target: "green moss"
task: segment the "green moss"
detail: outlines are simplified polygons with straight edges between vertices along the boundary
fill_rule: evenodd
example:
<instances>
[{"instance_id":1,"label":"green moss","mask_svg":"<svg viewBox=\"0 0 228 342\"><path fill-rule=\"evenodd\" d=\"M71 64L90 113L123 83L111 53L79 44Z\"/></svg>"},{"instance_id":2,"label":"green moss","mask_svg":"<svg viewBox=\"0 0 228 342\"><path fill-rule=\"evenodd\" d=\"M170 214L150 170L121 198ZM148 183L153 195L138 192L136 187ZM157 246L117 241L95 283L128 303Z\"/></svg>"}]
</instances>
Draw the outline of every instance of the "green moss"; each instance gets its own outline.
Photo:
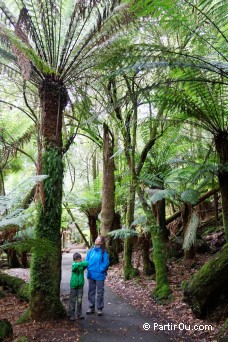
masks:
<instances>
[{"instance_id":1,"label":"green moss","mask_svg":"<svg viewBox=\"0 0 228 342\"><path fill-rule=\"evenodd\" d=\"M124 280L127 280L132 279L137 276L138 276L139 272L138 269L134 268L132 265L131 259L132 253L132 239L130 238L126 238L124 242L124 265L123 269L124 273Z\"/></svg>"},{"instance_id":2,"label":"green moss","mask_svg":"<svg viewBox=\"0 0 228 342\"><path fill-rule=\"evenodd\" d=\"M183 281L182 281L181 285L181 289L184 290L187 288L188 284L189 283L185 280Z\"/></svg>"},{"instance_id":3,"label":"green moss","mask_svg":"<svg viewBox=\"0 0 228 342\"><path fill-rule=\"evenodd\" d=\"M168 272L166 264L166 245L164 241L161 233L159 227L152 227L152 233L151 233L154 251L153 252L153 260L155 265L156 275L156 287L152 293L153 298L154 298L160 302L162 299L166 300L171 298L171 290L168 279Z\"/></svg>"},{"instance_id":4,"label":"green moss","mask_svg":"<svg viewBox=\"0 0 228 342\"><path fill-rule=\"evenodd\" d=\"M18 337L18 338L13 341L15 342L29 342L29 341L28 337L24 336L20 336L22 337Z\"/></svg>"},{"instance_id":5,"label":"green moss","mask_svg":"<svg viewBox=\"0 0 228 342\"><path fill-rule=\"evenodd\" d=\"M42 172L50 177L44 180L43 193L41 197L42 201L38 205L38 211L36 230L36 238L43 239L50 242L53 248L51 250L47 249L45 253L40 254L38 249L34 248L32 255L31 268L31 279L30 284L31 298L30 303L31 317L38 320L53 319L63 316L65 312L60 300L61 263L61 236L60 232L61 222L62 192L63 166L62 157L55 148L47 148L43 156L42 163Z\"/></svg>"},{"instance_id":6,"label":"green moss","mask_svg":"<svg viewBox=\"0 0 228 342\"><path fill-rule=\"evenodd\" d=\"M0 320L0 341L3 341L4 339L13 335L13 331L11 323L8 320L4 319L2 320Z\"/></svg>"},{"instance_id":7,"label":"green moss","mask_svg":"<svg viewBox=\"0 0 228 342\"><path fill-rule=\"evenodd\" d=\"M4 290L0 288L0 299L5 297L6 295L7 294L3 291Z\"/></svg>"},{"instance_id":8,"label":"green moss","mask_svg":"<svg viewBox=\"0 0 228 342\"><path fill-rule=\"evenodd\" d=\"M11 276L6 274L0 273L0 285L6 285L10 287L14 291L18 298L24 300L28 302L29 300L29 284L28 284L23 280L19 278Z\"/></svg>"},{"instance_id":9,"label":"green moss","mask_svg":"<svg viewBox=\"0 0 228 342\"><path fill-rule=\"evenodd\" d=\"M29 321L31 316L31 313L28 307L25 311L20 317L17 321L16 323L19 324L23 324Z\"/></svg>"},{"instance_id":10,"label":"green moss","mask_svg":"<svg viewBox=\"0 0 228 342\"><path fill-rule=\"evenodd\" d=\"M128 280L133 279L133 278L138 276L139 274L139 273L138 269L135 268L131 266L129 267L125 267L124 270L124 280Z\"/></svg>"},{"instance_id":11,"label":"green moss","mask_svg":"<svg viewBox=\"0 0 228 342\"><path fill-rule=\"evenodd\" d=\"M217 337L217 341L219 342L223 342L228 341L228 320L227 318L220 330Z\"/></svg>"},{"instance_id":12,"label":"green moss","mask_svg":"<svg viewBox=\"0 0 228 342\"><path fill-rule=\"evenodd\" d=\"M153 292L152 291L152 296L157 302L161 304L165 302L167 302L167 300L171 300L172 298L171 292L169 284L165 284L162 286L156 286Z\"/></svg>"},{"instance_id":13,"label":"green moss","mask_svg":"<svg viewBox=\"0 0 228 342\"><path fill-rule=\"evenodd\" d=\"M226 291L228 278L227 272L228 266L228 242L225 246L205 264L203 266L190 280L187 284L184 289L184 299L191 307L193 311L198 318L203 317L207 313L208 309L211 305L211 299L219 293Z\"/></svg>"}]
</instances>

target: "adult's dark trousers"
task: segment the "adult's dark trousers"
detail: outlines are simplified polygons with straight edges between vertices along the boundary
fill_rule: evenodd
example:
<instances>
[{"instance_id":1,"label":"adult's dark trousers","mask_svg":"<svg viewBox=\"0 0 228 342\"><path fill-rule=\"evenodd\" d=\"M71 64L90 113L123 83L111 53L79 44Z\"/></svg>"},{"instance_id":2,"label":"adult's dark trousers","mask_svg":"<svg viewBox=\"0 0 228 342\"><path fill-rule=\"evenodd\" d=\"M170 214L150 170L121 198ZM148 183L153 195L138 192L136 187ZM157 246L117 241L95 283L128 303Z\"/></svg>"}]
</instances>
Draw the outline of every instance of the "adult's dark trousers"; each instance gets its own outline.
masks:
<instances>
[{"instance_id":1,"label":"adult's dark trousers","mask_svg":"<svg viewBox=\"0 0 228 342\"><path fill-rule=\"evenodd\" d=\"M97 308L98 310L102 310L104 306L104 280L98 280L88 279L89 286L88 293L88 303L90 308L94 309L95 307L95 303L97 304Z\"/></svg>"}]
</instances>

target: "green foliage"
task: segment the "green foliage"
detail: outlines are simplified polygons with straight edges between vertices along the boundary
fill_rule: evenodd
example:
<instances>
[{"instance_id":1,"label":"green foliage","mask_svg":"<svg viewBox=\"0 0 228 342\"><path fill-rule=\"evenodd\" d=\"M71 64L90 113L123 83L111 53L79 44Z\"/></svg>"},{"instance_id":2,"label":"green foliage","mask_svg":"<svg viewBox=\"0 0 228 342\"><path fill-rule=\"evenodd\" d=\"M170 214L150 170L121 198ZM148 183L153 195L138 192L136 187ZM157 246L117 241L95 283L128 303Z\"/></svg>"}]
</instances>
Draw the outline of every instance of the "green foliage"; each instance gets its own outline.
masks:
<instances>
[{"instance_id":1,"label":"green foliage","mask_svg":"<svg viewBox=\"0 0 228 342\"><path fill-rule=\"evenodd\" d=\"M147 218L146 215L140 215L132 222L131 227L138 225L142 226L146 226L147 222Z\"/></svg>"},{"instance_id":2,"label":"green foliage","mask_svg":"<svg viewBox=\"0 0 228 342\"><path fill-rule=\"evenodd\" d=\"M14 189L10 193L5 196L0 196L0 230L3 234L3 241L5 233L7 237L7 231L14 231L13 236L11 232L11 238L18 239L20 240L20 233L16 234L21 230L25 230L26 222L31 219L32 214L29 209L24 209L20 208L21 203L34 186L42 181L48 177L43 175L44 176L34 176L29 178L21 183ZM0 247L0 249L11 248L19 251L23 251L30 250L35 244L40 245L42 251L42 246L46 242L32 240L28 241L28 235L24 234L23 237L24 241L8 242L6 238L5 241Z\"/></svg>"},{"instance_id":3,"label":"green foliage","mask_svg":"<svg viewBox=\"0 0 228 342\"><path fill-rule=\"evenodd\" d=\"M123 239L125 239L139 235L138 234L135 230L124 228L123 228L121 229L114 230L108 233L108 236L112 237L114 239L120 238Z\"/></svg>"},{"instance_id":4,"label":"green foliage","mask_svg":"<svg viewBox=\"0 0 228 342\"><path fill-rule=\"evenodd\" d=\"M34 176L29 178L17 185L17 187L10 192L10 193L5 196L0 196L0 211L2 215L6 210L11 210L14 208L18 208L23 200L27 194L33 187L48 177L45 175L40 175L38 176Z\"/></svg>"},{"instance_id":5,"label":"green foliage","mask_svg":"<svg viewBox=\"0 0 228 342\"><path fill-rule=\"evenodd\" d=\"M181 192L181 199L185 202L190 204L195 205L199 199L200 195L199 191L192 189L187 189L189 190L185 190L182 194Z\"/></svg>"},{"instance_id":6,"label":"green foliage","mask_svg":"<svg viewBox=\"0 0 228 342\"><path fill-rule=\"evenodd\" d=\"M101 178L99 175L94 181L92 187L88 189L83 190L80 194L74 195L76 194L72 193L65 194L66 199L68 203L76 205L80 210L80 211L85 212L88 210L94 209L101 208L101 201L102 203L101 194Z\"/></svg>"},{"instance_id":7,"label":"green foliage","mask_svg":"<svg viewBox=\"0 0 228 342\"><path fill-rule=\"evenodd\" d=\"M168 190L154 189L153 191L154 193L150 199L150 200L153 204L159 201L160 201L165 198L171 198L176 195L176 192L173 190Z\"/></svg>"},{"instance_id":8,"label":"green foliage","mask_svg":"<svg viewBox=\"0 0 228 342\"><path fill-rule=\"evenodd\" d=\"M6 38L1 45L1 53L4 57L14 61L12 54L9 53L9 41L14 47L14 53L18 57L24 56L23 60L19 59L19 65L23 74L23 69L26 59L30 62L30 66L32 70L31 79L37 83L41 80L43 76L50 75L53 77L59 78L66 84L70 85L73 80L77 80L83 72L94 65L96 59L95 55L98 57L103 44L97 44L102 41L107 41L111 32L116 32L124 22L124 6L119 6L120 1L112 0L103 0L98 2L78 3L72 4L70 0L64 1L56 0L52 2L46 0L42 2L35 0L31 4L20 0L15 3L14 1L7 1L7 7L5 1L0 2L0 8L3 18L3 23L0 34ZM10 29L8 24L9 20L11 24ZM16 34L13 30L17 27Z\"/></svg>"},{"instance_id":9,"label":"green foliage","mask_svg":"<svg viewBox=\"0 0 228 342\"><path fill-rule=\"evenodd\" d=\"M13 242L6 242L2 245L0 245L0 250L9 249L13 249L19 252L20 253L25 251L27 252L31 251L32 252L36 250L37 254L39 254L39 256L43 256L47 254L47 249L51 255L55 252L55 248L54 244L47 239L41 238L27 238L27 237L24 239L19 239L19 241Z\"/></svg>"}]
</instances>

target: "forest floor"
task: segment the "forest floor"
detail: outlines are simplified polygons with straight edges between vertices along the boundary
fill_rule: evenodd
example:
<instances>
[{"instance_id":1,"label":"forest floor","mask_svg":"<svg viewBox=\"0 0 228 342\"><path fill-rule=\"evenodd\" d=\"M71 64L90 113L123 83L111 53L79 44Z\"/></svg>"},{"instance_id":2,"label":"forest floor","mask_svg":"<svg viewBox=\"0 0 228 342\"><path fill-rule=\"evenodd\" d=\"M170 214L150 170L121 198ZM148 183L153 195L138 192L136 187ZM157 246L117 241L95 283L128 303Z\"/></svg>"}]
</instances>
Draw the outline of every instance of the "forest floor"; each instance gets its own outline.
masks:
<instances>
[{"instance_id":1,"label":"forest floor","mask_svg":"<svg viewBox=\"0 0 228 342\"><path fill-rule=\"evenodd\" d=\"M177 341L217 341L217 336L222 325L225 319L222 306L213 316L205 320L196 319L188 305L183 302L183 293L181 287L182 280L188 280L191 274L195 273L211 256L206 254L201 255L197 255L195 259L184 263L182 258L168 263L169 271L169 278L173 293L173 299L170 303L161 305L156 303L151 297L151 293L155 285L155 280L151 277L145 277L141 272L139 277L128 281L123 281L121 263L109 268L106 284L108 286L125 301L133 306L141 312L151 318L155 316L163 326L169 322L171 330L175 323L178 327L176 332L179 337ZM27 307L27 303L19 301L12 293L8 293L6 297L0 299L0 317L8 319L13 326L14 336L14 340L20 336L27 336L30 341L48 342L49 341L59 341L61 342L70 341L78 342L81 332L80 323L72 324L67 318L58 321L41 323L39 322L31 321L25 324L16 324L17 319L20 317ZM29 282L29 270L25 269L16 269L10 274L20 277ZM134 266L138 266L140 271L140 259L136 253L134 253ZM197 326L198 330L192 328ZM209 325L212 327L210 330Z\"/></svg>"},{"instance_id":2,"label":"forest floor","mask_svg":"<svg viewBox=\"0 0 228 342\"><path fill-rule=\"evenodd\" d=\"M11 293L7 293L6 297L0 299L0 315L1 319L7 319L12 324L13 330L13 338L5 339L4 342L9 342L14 341L16 342L19 337L27 337L29 341L44 342L56 341L65 342L69 341L72 342L79 342L80 329L78 324L71 324L67 318L59 320L48 322L44 322L30 321L27 323L21 324L17 324L17 321L25 311L28 306L28 304L22 301L18 300L16 296Z\"/></svg>"},{"instance_id":3,"label":"forest floor","mask_svg":"<svg viewBox=\"0 0 228 342\"><path fill-rule=\"evenodd\" d=\"M122 270L121 263L110 268L108 272L107 285L117 294L140 311L142 313L152 317L156 316L164 327L165 323L170 323L170 330L173 329L175 323L178 327L174 328L179 336L179 341L218 341L218 335L223 324L226 318L225 309L222 303L218 308L211 316L204 320L198 319L195 317L191 309L187 304L183 302L183 297L182 282L189 279L212 255L197 255L194 260L183 262L183 258L168 263L170 285L172 289L173 300L168 303L163 304L159 304L151 298L151 294L156 284L154 277L145 277L140 271L140 276L132 280L124 281L122 274ZM135 252L134 262L134 266L138 267L138 259Z\"/></svg>"}]
</instances>

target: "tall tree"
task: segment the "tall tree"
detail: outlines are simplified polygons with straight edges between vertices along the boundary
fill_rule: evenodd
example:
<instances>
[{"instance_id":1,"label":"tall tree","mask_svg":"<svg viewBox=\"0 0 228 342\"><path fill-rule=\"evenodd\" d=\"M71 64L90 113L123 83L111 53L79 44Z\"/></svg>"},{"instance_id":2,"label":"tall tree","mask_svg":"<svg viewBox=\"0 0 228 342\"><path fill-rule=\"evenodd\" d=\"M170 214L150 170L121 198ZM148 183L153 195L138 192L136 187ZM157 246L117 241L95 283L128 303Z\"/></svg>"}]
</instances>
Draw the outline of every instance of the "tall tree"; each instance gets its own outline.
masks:
<instances>
[{"instance_id":1,"label":"tall tree","mask_svg":"<svg viewBox=\"0 0 228 342\"><path fill-rule=\"evenodd\" d=\"M60 233L63 169L62 156L63 152L62 131L63 113L69 100L69 94L73 81L78 87L84 76L89 75L89 71L96 63L96 54L100 53L102 46L121 23L118 7L120 1L116 0L88 1L75 1L73 5L71 1L53 0L46 0L42 1L36 0L28 1L20 0L15 3L14 1L0 1L0 9L3 23L0 30L1 40L1 53L6 69L15 69L18 77L21 73L25 82L30 82L36 87L40 101L41 119L39 123L40 133L40 157L38 168L38 173L47 174L49 177L40 188L40 198L36 231L37 237L47 239L52 242L57 252L41 257L34 250L31 275L31 295L30 306L31 314L34 319L43 319L59 317L63 314L63 308L60 302L61 256L61 237Z\"/></svg>"},{"instance_id":2,"label":"tall tree","mask_svg":"<svg viewBox=\"0 0 228 342\"><path fill-rule=\"evenodd\" d=\"M104 123L103 126L103 171L102 194L102 198L101 221L101 235L106 236L112 229L114 217L115 211L114 213L115 187L114 169L115 169L113 154L114 154L114 138L112 134L109 129L108 125Z\"/></svg>"}]
</instances>

